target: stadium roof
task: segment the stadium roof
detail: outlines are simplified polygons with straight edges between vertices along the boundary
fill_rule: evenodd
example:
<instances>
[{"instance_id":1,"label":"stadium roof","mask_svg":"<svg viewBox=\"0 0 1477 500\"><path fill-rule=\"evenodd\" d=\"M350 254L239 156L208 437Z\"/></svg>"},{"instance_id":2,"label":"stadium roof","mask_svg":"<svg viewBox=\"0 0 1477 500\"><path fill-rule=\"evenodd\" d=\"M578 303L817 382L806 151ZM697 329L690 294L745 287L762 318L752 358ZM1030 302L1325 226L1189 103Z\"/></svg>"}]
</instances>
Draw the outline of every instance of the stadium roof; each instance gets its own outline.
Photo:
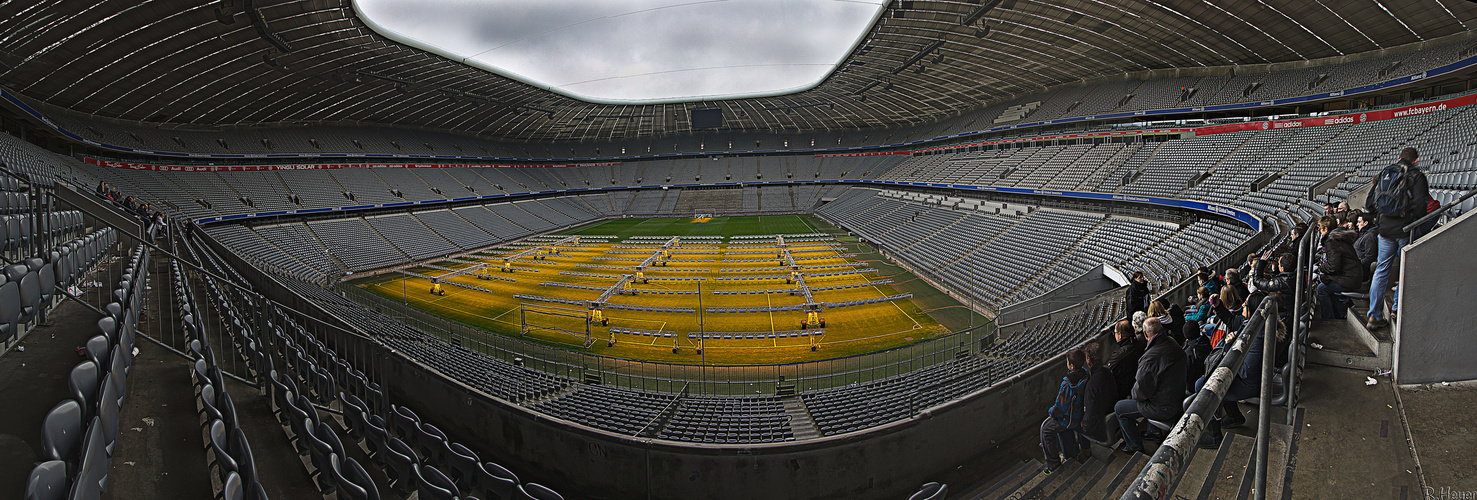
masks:
<instances>
[{"instance_id":1,"label":"stadium roof","mask_svg":"<svg viewBox=\"0 0 1477 500\"><path fill-rule=\"evenodd\" d=\"M706 0L563 0L555 2L438 0L353 0L363 22L391 39L582 101L604 104L649 104L760 97L788 94L813 88L839 66L884 9L887 0L750 0L713 2Z\"/></svg>"},{"instance_id":2,"label":"stadium roof","mask_svg":"<svg viewBox=\"0 0 1477 500\"><path fill-rule=\"evenodd\" d=\"M370 28L356 15L352 0L222 0L189 4L159 0L0 2L0 85L33 100L97 116L140 122L208 126L248 126L308 123L351 123L424 127L515 140L606 140L680 134L690 131L689 113L696 109L722 108L724 128L771 132L804 132L903 126L936 121L994 100L1063 83L1144 70L1290 62L1341 56L1409 44L1466 31L1477 19L1477 3L1455 0L1064 0L892 1L836 71L813 89L782 96L687 103L636 105L595 104L568 97L391 40Z\"/></svg>"}]
</instances>

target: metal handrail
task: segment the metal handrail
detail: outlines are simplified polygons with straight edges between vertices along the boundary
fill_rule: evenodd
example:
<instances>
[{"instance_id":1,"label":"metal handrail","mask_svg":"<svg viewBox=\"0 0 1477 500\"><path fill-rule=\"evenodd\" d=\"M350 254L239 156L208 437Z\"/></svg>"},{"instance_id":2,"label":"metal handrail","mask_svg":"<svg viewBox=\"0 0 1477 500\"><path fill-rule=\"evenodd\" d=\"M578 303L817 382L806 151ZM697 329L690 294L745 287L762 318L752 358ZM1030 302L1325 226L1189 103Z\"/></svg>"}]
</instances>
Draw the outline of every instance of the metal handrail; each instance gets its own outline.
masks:
<instances>
[{"instance_id":1,"label":"metal handrail","mask_svg":"<svg viewBox=\"0 0 1477 500\"><path fill-rule=\"evenodd\" d=\"M1246 353L1256 336L1257 328L1263 328L1263 334L1274 341L1277 321L1277 300L1269 296L1249 318L1218 366L1209 376L1197 395L1130 486L1121 497L1121 500L1165 499L1188 465L1188 459L1197 446L1199 439L1207 424L1221 405L1224 397L1244 361ZM1271 363L1264 360L1272 348L1264 338L1263 352L1264 362L1262 369L1263 403L1257 444L1262 445L1263 435L1269 427L1267 410ZM1258 446L1258 470L1265 470L1266 463L1264 446Z\"/></svg>"},{"instance_id":2,"label":"metal handrail","mask_svg":"<svg viewBox=\"0 0 1477 500\"><path fill-rule=\"evenodd\" d=\"M1409 234L1416 228L1428 221L1443 214L1452 208L1477 194L1477 189L1469 191L1453 201L1426 215L1407 225L1402 228L1402 232Z\"/></svg>"}]
</instances>

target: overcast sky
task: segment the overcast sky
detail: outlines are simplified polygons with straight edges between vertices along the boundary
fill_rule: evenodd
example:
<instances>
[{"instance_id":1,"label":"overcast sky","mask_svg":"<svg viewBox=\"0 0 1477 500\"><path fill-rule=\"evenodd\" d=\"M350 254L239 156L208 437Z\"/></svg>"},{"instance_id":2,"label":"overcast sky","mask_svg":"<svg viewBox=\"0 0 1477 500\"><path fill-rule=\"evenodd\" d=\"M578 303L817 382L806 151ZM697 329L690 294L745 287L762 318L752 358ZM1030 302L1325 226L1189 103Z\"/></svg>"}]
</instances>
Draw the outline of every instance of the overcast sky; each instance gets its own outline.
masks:
<instances>
[{"instance_id":1,"label":"overcast sky","mask_svg":"<svg viewBox=\"0 0 1477 500\"><path fill-rule=\"evenodd\" d=\"M869 28L886 0L534 0L354 0L355 6L369 24L386 36L575 97L598 102L672 102L776 94L808 88L826 77Z\"/></svg>"}]
</instances>

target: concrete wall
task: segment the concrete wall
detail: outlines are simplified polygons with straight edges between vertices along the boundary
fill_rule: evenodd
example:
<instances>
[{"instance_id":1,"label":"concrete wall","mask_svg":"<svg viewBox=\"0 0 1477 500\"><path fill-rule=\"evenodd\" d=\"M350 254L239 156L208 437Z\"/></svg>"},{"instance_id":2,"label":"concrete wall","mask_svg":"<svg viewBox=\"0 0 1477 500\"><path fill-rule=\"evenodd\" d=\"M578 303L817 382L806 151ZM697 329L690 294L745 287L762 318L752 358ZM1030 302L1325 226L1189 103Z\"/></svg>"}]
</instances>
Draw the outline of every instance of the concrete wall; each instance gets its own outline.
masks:
<instances>
[{"instance_id":1,"label":"concrete wall","mask_svg":"<svg viewBox=\"0 0 1477 500\"><path fill-rule=\"evenodd\" d=\"M1472 346L1477 346L1477 330L1471 326L1477 323L1477 301L1477 252L1473 252L1473 243L1477 241L1477 212L1469 212L1405 248L1401 260L1400 308L1395 341L1394 375L1397 383L1412 384L1477 379L1477 363L1472 362Z\"/></svg>"},{"instance_id":2,"label":"concrete wall","mask_svg":"<svg viewBox=\"0 0 1477 500\"><path fill-rule=\"evenodd\" d=\"M549 486L570 498L609 499L669 499L904 498L922 484L1002 441L1039 426L1065 371L1060 355L1009 380L948 405L937 407L912 419L856 433L794 443L753 445L700 445L616 436L577 424L540 415L477 392L417 362L392 353L395 359L385 365L391 401L407 405L456 439L485 454L482 459L500 462L524 479Z\"/></svg>"}]
</instances>

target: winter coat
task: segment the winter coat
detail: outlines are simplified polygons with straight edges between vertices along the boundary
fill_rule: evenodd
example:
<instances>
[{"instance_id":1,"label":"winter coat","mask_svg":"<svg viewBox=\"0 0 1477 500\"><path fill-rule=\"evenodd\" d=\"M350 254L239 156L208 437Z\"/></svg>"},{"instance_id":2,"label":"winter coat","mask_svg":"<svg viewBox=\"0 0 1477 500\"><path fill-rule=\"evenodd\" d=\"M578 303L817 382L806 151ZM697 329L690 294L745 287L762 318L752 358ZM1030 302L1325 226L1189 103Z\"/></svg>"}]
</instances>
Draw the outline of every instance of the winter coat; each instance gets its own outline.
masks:
<instances>
[{"instance_id":1,"label":"winter coat","mask_svg":"<svg viewBox=\"0 0 1477 500\"><path fill-rule=\"evenodd\" d=\"M1183 402L1186 390L1187 362L1182 347L1167 335L1157 335L1149 343L1140 361L1130 397L1138 402L1139 409L1146 418L1163 422L1173 422L1183 413Z\"/></svg>"},{"instance_id":2,"label":"winter coat","mask_svg":"<svg viewBox=\"0 0 1477 500\"><path fill-rule=\"evenodd\" d=\"M1064 428L1074 430L1080 428L1085 410L1084 403L1085 391L1089 378L1088 374L1084 369L1080 368L1068 373L1062 380L1055 403L1049 410L1049 416Z\"/></svg>"},{"instance_id":3,"label":"winter coat","mask_svg":"<svg viewBox=\"0 0 1477 500\"><path fill-rule=\"evenodd\" d=\"M1082 425L1082 432L1092 438L1102 441L1106 440L1107 435L1104 425L1104 417L1114 411L1114 405L1120 400L1113 374L1106 366L1094 366L1091 371L1084 398L1084 415Z\"/></svg>"},{"instance_id":4,"label":"winter coat","mask_svg":"<svg viewBox=\"0 0 1477 500\"><path fill-rule=\"evenodd\" d=\"M1376 261L1378 256L1378 234L1374 225L1368 225L1362 230L1358 231L1356 240L1353 246L1357 257L1364 269L1368 269L1370 265Z\"/></svg>"},{"instance_id":5,"label":"winter coat","mask_svg":"<svg viewBox=\"0 0 1477 500\"><path fill-rule=\"evenodd\" d=\"M1127 399L1133 386L1140 358L1144 352L1145 348L1144 341L1134 337L1118 343L1117 347L1109 359L1107 366L1114 376L1118 399Z\"/></svg>"},{"instance_id":6,"label":"winter coat","mask_svg":"<svg viewBox=\"0 0 1477 500\"><path fill-rule=\"evenodd\" d=\"M1127 293L1126 306L1127 311L1130 315L1134 312L1143 311L1147 309L1147 303L1150 292L1147 282L1130 281Z\"/></svg>"},{"instance_id":7,"label":"winter coat","mask_svg":"<svg viewBox=\"0 0 1477 500\"><path fill-rule=\"evenodd\" d=\"M1321 266L1322 272L1321 281L1335 283L1347 290L1356 290L1363 281L1364 277L1364 268L1359 259L1353 245L1358 236L1356 232L1348 229L1337 228L1330 231L1324 243L1325 257Z\"/></svg>"}]
</instances>

